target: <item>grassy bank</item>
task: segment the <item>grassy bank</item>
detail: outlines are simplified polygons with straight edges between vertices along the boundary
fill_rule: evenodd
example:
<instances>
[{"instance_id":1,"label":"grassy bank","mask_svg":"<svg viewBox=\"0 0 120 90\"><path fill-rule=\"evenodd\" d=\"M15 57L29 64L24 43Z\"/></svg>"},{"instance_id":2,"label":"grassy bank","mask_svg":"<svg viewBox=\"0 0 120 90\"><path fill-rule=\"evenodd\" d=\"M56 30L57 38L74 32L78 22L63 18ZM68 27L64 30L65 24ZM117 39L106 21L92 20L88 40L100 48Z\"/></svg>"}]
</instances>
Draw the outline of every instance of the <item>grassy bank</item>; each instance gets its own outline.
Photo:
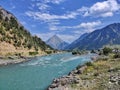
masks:
<instances>
[{"instance_id":1,"label":"grassy bank","mask_svg":"<svg viewBox=\"0 0 120 90\"><path fill-rule=\"evenodd\" d=\"M76 83L73 83L67 86L69 89L67 90L119 90L120 88L120 58L115 58L111 57L114 55L109 55L109 57L107 58L102 58L104 57L98 58L100 59L90 64L87 64L87 67L82 74L76 74L76 77L80 78L79 79L79 83L75 84Z\"/></svg>"}]
</instances>

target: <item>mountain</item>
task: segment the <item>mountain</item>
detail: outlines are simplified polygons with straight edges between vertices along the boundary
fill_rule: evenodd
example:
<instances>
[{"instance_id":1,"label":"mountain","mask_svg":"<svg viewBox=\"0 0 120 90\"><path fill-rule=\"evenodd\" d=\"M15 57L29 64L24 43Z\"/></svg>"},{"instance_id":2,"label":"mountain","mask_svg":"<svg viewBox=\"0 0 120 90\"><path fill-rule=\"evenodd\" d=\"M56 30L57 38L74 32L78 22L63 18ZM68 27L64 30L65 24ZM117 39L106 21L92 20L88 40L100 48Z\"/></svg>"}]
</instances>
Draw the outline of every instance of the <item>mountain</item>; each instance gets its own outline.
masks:
<instances>
[{"instance_id":1,"label":"mountain","mask_svg":"<svg viewBox=\"0 0 120 90\"><path fill-rule=\"evenodd\" d=\"M79 41L86 37L89 33L85 33L81 35L78 39L74 41L69 45L66 47L64 48L67 49L74 47L79 46Z\"/></svg>"},{"instance_id":2,"label":"mountain","mask_svg":"<svg viewBox=\"0 0 120 90\"><path fill-rule=\"evenodd\" d=\"M115 44L120 44L120 23L115 23L111 24L101 29L97 30L94 31L86 35L85 33L85 37L81 38L83 39L80 38L68 46L67 49L71 49L69 50L74 49L87 49L89 50L102 48L104 45Z\"/></svg>"},{"instance_id":3,"label":"mountain","mask_svg":"<svg viewBox=\"0 0 120 90\"><path fill-rule=\"evenodd\" d=\"M52 48L60 50L64 50L65 47L69 45L69 44L61 39L56 35L53 36L45 42L52 47Z\"/></svg>"},{"instance_id":4,"label":"mountain","mask_svg":"<svg viewBox=\"0 0 120 90\"><path fill-rule=\"evenodd\" d=\"M39 38L37 36L33 36L22 26L15 16L6 10L1 7L0 8L0 55L10 55L19 54L17 53L21 54L25 54L25 55L29 53L29 52L33 52L37 51L41 53L44 53L45 50L50 49L52 48L44 43L46 42L44 42Z\"/></svg>"}]
</instances>

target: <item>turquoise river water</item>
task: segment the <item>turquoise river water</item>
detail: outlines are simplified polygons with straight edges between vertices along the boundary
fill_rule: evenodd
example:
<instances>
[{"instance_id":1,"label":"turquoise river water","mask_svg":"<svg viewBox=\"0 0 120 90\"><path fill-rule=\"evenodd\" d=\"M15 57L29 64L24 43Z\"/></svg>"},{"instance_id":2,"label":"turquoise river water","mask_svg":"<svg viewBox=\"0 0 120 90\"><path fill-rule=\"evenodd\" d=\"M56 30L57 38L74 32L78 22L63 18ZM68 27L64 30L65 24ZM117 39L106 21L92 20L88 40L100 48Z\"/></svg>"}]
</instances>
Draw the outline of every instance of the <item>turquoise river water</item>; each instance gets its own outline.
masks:
<instances>
[{"instance_id":1,"label":"turquoise river water","mask_svg":"<svg viewBox=\"0 0 120 90\"><path fill-rule=\"evenodd\" d=\"M65 53L63 54L55 54L47 56L37 57L32 60L31 61L20 64L15 65L3 66L5 67L0 67L0 90L44 90L51 84L53 79L56 78L60 77L64 75L66 75L77 66L80 64L81 65L91 60L91 54L80 56L74 56L70 53Z\"/></svg>"}]
</instances>

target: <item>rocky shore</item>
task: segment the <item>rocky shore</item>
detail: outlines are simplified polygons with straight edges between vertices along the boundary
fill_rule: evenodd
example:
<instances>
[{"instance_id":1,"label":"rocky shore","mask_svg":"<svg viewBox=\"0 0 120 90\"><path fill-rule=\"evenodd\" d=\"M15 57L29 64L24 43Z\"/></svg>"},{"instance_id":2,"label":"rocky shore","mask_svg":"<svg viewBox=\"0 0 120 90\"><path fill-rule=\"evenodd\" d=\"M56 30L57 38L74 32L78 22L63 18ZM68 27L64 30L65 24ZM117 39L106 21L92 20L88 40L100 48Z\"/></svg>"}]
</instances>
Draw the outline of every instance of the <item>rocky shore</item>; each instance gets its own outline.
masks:
<instances>
[{"instance_id":1,"label":"rocky shore","mask_svg":"<svg viewBox=\"0 0 120 90\"><path fill-rule=\"evenodd\" d=\"M76 69L72 71L67 75L53 80L52 84L49 86L47 90L67 90L67 85L71 84L75 84L79 83L79 79L80 80L78 76L76 75L78 74L82 74L86 67L87 69L87 66L85 65L80 66L76 67Z\"/></svg>"},{"instance_id":2,"label":"rocky shore","mask_svg":"<svg viewBox=\"0 0 120 90\"><path fill-rule=\"evenodd\" d=\"M49 86L47 90L120 90L120 58L116 59L112 59L104 57L103 59L103 57L91 63L86 64L81 66L79 66L74 70L72 71L66 76L61 77L53 80L52 84Z\"/></svg>"},{"instance_id":3,"label":"rocky shore","mask_svg":"<svg viewBox=\"0 0 120 90\"><path fill-rule=\"evenodd\" d=\"M0 57L0 66L4 66L12 64L17 64L29 61L33 58L35 57L21 57L11 56L9 57Z\"/></svg>"}]
</instances>

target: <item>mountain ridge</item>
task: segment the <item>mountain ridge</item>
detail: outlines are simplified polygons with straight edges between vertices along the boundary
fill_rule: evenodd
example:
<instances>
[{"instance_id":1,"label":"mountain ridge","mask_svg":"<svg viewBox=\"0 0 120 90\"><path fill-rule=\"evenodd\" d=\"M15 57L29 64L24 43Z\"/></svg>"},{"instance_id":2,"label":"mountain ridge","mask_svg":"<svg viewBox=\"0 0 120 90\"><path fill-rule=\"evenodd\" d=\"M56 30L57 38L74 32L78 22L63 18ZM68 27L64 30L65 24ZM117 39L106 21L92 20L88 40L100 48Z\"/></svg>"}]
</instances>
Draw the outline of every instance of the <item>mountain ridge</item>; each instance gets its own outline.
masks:
<instances>
[{"instance_id":1,"label":"mountain ridge","mask_svg":"<svg viewBox=\"0 0 120 90\"><path fill-rule=\"evenodd\" d=\"M90 33L86 33L82 34L79 38L74 41L69 45L66 47L64 48L67 49L73 47L75 44L75 47L77 43L89 34Z\"/></svg>"},{"instance_id":2,"label":"mountain ridge","mask_svg":"<svg viewBox=\"0 0 120 90\"><path fill-rule=\"evenodd\" d=\"M79 41L75 44L74 45L74 41L71 45L70 43L71 47L69 47L69 45L67 49L71 49L69 50L74 49L86 49L90 50L93 49L97 49L101 48L105 45L112 44L120 44L120 23L114 23L109 25L108 25L105 27L101 29L98 29L90 33L85 37L81 40L77 40Z\"/></svg>"}]
</instances>

